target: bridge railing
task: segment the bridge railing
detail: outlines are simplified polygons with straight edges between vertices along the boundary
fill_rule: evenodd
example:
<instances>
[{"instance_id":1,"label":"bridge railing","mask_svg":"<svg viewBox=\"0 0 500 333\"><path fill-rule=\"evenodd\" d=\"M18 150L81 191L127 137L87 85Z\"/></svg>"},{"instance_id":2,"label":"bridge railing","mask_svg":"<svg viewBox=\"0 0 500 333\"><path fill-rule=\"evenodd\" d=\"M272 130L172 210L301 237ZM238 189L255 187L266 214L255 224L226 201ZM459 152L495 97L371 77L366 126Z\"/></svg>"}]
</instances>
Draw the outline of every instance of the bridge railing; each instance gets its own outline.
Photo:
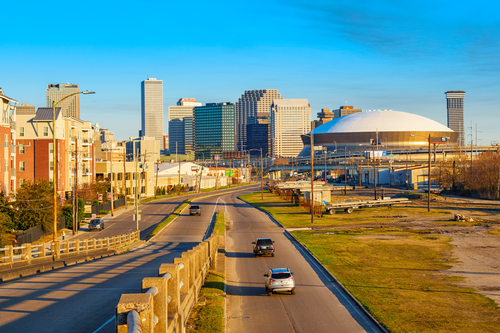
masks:
<instances>
[{"instance_id":1,"label":"bridge railing","mask_svg":"<svg viewBox=\"0 0 500 333\"><path fill-rule=\"evenodd\" d=\"M0 271L13 268L34 264L47 258L54 259L68 258L97 251L116 249L134 242L140 239L140 231L134 231L130 233L117 236L97 239L67 240L36 244L26 243L19 246L7 246L0 249Z\"/></svg>"},{"instance_id":2,"label":"bridge railing","mask_svg":"<svg viewBox=\"0 0 500 333\"><path fill-rule=\"evenodd\" d=\"M158 277L147 277L142 280L141 289L143 293L133 294L122 294L117 306L115 324L117 333L131 332L154 333L183 332L191 311L197 302L201 288L210 269L215 269L219 239L219 234L217 230L213 235L190 250L182 253L180 258L175 258L173 263L166 263L159 266Z\"/></svg>"}]
</instances>

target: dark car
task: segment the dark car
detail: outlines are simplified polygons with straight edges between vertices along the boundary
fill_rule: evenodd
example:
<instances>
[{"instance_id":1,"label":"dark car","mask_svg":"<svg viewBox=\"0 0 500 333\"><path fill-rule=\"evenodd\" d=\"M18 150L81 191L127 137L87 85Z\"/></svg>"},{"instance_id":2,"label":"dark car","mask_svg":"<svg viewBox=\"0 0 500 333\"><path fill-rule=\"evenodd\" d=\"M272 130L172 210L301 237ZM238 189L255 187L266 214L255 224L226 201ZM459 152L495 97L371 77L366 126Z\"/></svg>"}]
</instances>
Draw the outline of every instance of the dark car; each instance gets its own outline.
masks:
<instances>
[{"instance_id":1,"label":"dark car","mask_svg":"<svg viewBox=\"0 0 500 333\"><path fill-rule=\"evenodd\" d=\"M273 241L269 238L257 238L255 242L252 242L253 245L254 243L254 247L253 251L255 256L259 255L263 255L270 254L273 258L275 255L275 250L274 241Z\"/></svg>"},{"instance_id":2,"label":"dark car","mask_svg":"<svg viewBox=\"0 0 500 333\"><path fill-rule=\"evenodd\" d=\"M104 222L102 219L98 218L99 219L93 219L89 222L88 226L88 230L90 231L95 230L103 230L104 228Z\"/></svg>"},{"instance_id":3,"label":"dark car","mask_svg":"<svg viewBox=\"0 0 500 333\"><path fill-rule=\"evenodd\" d=\"M189 208L189 215L201 215L201 207L197 205L191 205Z\"/></svg>"}]
</instances>

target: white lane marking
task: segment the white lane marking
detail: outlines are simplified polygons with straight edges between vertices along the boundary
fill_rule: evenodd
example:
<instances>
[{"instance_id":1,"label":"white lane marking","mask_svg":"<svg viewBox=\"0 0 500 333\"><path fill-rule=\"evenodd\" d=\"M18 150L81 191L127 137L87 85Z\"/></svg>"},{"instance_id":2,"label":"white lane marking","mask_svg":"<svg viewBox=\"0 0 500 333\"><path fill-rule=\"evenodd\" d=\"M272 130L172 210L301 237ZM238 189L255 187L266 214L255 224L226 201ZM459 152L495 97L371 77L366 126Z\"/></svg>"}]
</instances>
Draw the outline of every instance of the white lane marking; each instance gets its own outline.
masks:
<instances>
[{"instance_id":1,"label":"white lane marking","mask_svg":"<svg viewBox=\"0 0 500 333\"><path fill-rule=\"evenodd\" d=\"M114 316L110 319L100 327L96 330L92 333L95 333L99 331L104 327L110 322L115 319L115 316Z\"/></svg>"},{"instance_id":2,"label":"white lane marking","mask_svg":"<svg viewBox=\"0 0 500 333\"><path fill-rule=\"evenodd\" d=\"M227 206L225 201L219 196L216 201L213 211L212 215L214 214L219 200L220 200L224 203L225 207L225 211L227 214Z\"/></svg>"}]
</instances>

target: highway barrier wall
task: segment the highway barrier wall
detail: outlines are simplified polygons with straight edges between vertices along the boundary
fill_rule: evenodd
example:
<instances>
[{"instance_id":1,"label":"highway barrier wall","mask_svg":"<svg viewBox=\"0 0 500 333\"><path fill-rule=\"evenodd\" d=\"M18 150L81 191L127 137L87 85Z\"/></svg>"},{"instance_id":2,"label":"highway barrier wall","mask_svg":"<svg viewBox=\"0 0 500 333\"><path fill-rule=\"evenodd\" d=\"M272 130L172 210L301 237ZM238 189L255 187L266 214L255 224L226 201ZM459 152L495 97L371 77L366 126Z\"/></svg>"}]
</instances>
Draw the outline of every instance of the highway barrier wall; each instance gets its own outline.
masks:
<instances>
[{"instance_id":1,"label":"highway barrier wall","mask_svg":"<svg viewBox=\"0 0 500 333\"><path fill-rule=\"evenodd\" d=\"M132 294L122 294L117 306L115 320L116 332L121 333L129 332L156 333L185 332L185 327L193 306L197 303L200 291L206 277L211 269L215 270L219 239L219 234L217 230L213 235L190 250L182 253L180 258L175 258L173 263L164 263L159 268L157 277L146 277L142 281L141 287L142 293Z\"/></svg>"},{"instance_id":2,"label":"highway barrier wall","mask_svg":"<svg viewBox=\"0 0 500 333\"><path fill-rule=\"evenodd\" d=\"M67 240L36 244L26 243L20 246L8 246L4 248L0 248L0 261L0 272L11 269L24 267L37 264L68 258L85 255L90 255L96 252L106 250L111 251L140 240L140 231L135 231L130 233L122 235L97 239Z\"/></svg>"}]
</instances>

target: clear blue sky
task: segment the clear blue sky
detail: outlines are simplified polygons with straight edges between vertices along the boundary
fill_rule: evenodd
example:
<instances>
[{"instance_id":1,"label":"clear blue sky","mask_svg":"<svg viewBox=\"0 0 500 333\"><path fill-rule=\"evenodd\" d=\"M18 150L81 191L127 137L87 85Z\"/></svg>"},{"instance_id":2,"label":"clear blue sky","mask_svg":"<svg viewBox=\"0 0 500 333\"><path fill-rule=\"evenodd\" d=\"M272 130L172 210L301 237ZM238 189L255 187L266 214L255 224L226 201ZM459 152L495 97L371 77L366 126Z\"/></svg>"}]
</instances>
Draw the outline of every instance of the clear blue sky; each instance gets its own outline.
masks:
<instances>
[{"instance_id":1,"label":"clear blue sky","mask_svg":"<svg viewBox=\"0 0 500 333\"><path fill-rule=\"evenodd\" d=\"M400 1L396 0L360 1L341 0L297 1L292 0L274 1L90 1L82 2L58 1L8 1L2 4L3 23L0 44L0 85L7 96L38 107L45 106L45 92L47 83L77 83L82 90L95 90L98 94L81 96L81 118L111 129L119 141L138 134L140 127L140 83L149 76L163 80L165 120L169 104L173 106L180 97L194 97L200 102L236 102L246 89L278 89L284 98L308 98L311 105L313 120L321 108L337 108L346 103L362 109L390 109L418 114L435 120L446 125L446 102L444 92L448 90L465 90L465 126L478 125L480 145L500 140L500 1Z\"/></svg>"}]
</instances>

